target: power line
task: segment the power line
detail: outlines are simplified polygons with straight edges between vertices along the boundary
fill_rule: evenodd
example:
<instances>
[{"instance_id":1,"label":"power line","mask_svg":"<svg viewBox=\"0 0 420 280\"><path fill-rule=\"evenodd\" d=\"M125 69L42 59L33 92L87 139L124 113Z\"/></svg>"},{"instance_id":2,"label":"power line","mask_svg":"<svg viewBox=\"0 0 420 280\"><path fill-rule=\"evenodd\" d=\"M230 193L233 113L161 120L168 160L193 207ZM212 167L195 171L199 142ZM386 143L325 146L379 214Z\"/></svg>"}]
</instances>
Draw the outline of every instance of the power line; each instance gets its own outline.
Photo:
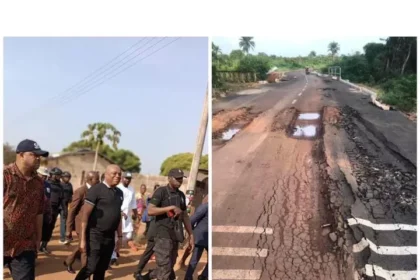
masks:
<instances>
[{"instance_id":1,"label":"power line","mask_svg":"<svg viewBox=\"0 0 420 280\"><path fill-rule=\"evenodd\" d=\"M56 101L62 100L62 99L67 93L71 94L71 91L77 87L79 87L85 83L85 86L91 82L92 78L94 79L99 74L104 72L104 71L100 71L126 53L131 49L137 46L147 38L143 38L138 41L122 53L118 55L106 63L78 82L66 90L50 98L44 103L34 108L22 116L25 116L31 114L36 114L40 110L46 107L52 105ZM152 37L147 43L139 48L137 48L128 55L128 56L141 49L156 37ZM119 62L115 63L109 68L104 70L106 71L113 68L113 66L117 64L122 61L121 59ZM124 60L127 56L122 59Z\"/></svg>"},{"instance_id":2,"label":"power line","mask_svg":"<svg viewBox=\"0 0 420 280\"><path fill-rule=\"evenodd\" d=\"M140 52L133 57L128 60L122 64L117 67L109 73L105 75L98 79L96 79L90 83L90 84L95 83L101 80L102 79L108 77L106 76L113 73L111 72L114 72L134 59L144 53L148 50L152 48L164 40L167 37L165 37L163 38L151 46L141 52ZM88 82L88 84L81 87L82 88L77 89L77 91L83 91L85 88L90 86ZM68 97L67 95L67 99L61 99L64 100L71 99L71 93Z\"/></svg>"},{"instance_id":3,"label":"power line","mask_svg":"<svg viewBox=\"0 0 420 280\"><path fill-rule=\"evenodd\" d=\"M92 72L87 76L78 82L67 89L61 93L56 95L49 99L48 103L59 97L61 95L70 91L81 84L89 78L93 76L96 73L104 68L123 55L146 39L148 38L142 38L122 53L118 55L103 65Z\"/></svg>"},{"instance_id":4,"label":"power line","mask_svg":"<svg viewBox=\"0 0 420 280\"><path fill-rule=\"evenodd\" d=\"M71 102L73 100L89 92L95 88L110 80L140 62L149 57L160 50L168 46L181 38L178 37L147 55L146 56L139 59L133 63L124 68L120 71L116 73L112 76L89 88L83 91L74 93L74 95L72 96L67 96L69 97L74 97L72 98L62 99L60 100L64 102L59 103L57 106L49 109L54 109ZM154 46L162 41L161 39L159 42L153 45L144 51L139 53L128 61L118 67L117 69L124 65L135 58L142 54L147 50ZM26 115L26 114L21 117L23 119ZM45 105L41 107L43 108ZM17 120L21 120L20 118Z\"/></svg>"},{"instance_id":5,"label":"power line","mask_svg":"<svg viewBox=\"0 0 420 280\"><path fill-rule=\"evenodd\" d=\"M75 88L79 86L89 79L89 78L93 76L99 71L103 69L117 59L126 53L131 49L135 47L148 38L142 38L123 52L110 60L103 65L92 72L87 76L81 80L64 91L52 97L51 97L45 102L20 116L15 119L15 121L19 121L22 118L28 115L32 114L34 115L44 108L54 103L54 101L60 100L62 96L63 96L70 92ZM135 51L139 49L134 50ZM142 48L141 46L140 49Z\"/></svg>"},{"instance_id":6,"label":"power line","mask_svg":"<svg viewBox=\"0 0 420 280\"><path fill-rule=\"evenodd\" d=\"M155 53L171 44L180 39L179 37L175 39L164 45L146 56L138 60L124 68L123 69L107 79L104 80L90 88L85 91L79 93L75 95L73 99L76 99L81 96L87 93L93 89L99 86L115 77L125 71L134 66L141 61L149 57ZM66 102L60 104L57 106L63 105L67 103L71 102L71 99L67 99Z\"/></svg>"},{"instance_id":7,"label":"power line","mask_svg":"<svg viewBox=\"0 0 420 280\"><path fill-rule=\"evenodd\" d=\"M137 48L134 50L129 54L120 60L113 64L108 68L101 71L95 75L97 77L93 77L93 80L97 80L96 79L99 75L100 74L108 72L112 69L118 64L122 62L126 58L138 51L139 51L148 44L152 41L153 41L154 37L146 43L141 46L142 47ZM81 85L77 87L79 88L74 90L78 91L80 90L90 83L93 82L92 79L89 79L90 81L86 83L83 86ZM137 57L137 55L129 59L128 60L127 62ZM120 66L115 69L117 69L121 67L121 64ZM166 38L165 36L164 38ZM122 65L124 65L123 63Z\"/></svg>"}]
</instances>

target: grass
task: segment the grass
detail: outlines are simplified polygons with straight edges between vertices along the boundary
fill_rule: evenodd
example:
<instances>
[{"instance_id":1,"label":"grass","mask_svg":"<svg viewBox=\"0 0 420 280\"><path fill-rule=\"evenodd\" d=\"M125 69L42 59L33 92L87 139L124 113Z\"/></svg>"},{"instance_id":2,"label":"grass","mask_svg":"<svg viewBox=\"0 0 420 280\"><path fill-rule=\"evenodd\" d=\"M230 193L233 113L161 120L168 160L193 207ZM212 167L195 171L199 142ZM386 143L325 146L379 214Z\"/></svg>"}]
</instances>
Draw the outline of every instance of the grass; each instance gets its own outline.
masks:
<instances>
[{"instance_id":1,"label":"grass","mask_svg":"<svg viewBox=\"0 0 420 280\"><path fill-rule=\"evenodd\" d=\"M378 98L385 103L394 106L400 110L407 113L415 112L417 109L416 103L417 97L417 79L416 75L407 75L399 77L393 78L379 85Z\"/></svg>"}]
</instances>

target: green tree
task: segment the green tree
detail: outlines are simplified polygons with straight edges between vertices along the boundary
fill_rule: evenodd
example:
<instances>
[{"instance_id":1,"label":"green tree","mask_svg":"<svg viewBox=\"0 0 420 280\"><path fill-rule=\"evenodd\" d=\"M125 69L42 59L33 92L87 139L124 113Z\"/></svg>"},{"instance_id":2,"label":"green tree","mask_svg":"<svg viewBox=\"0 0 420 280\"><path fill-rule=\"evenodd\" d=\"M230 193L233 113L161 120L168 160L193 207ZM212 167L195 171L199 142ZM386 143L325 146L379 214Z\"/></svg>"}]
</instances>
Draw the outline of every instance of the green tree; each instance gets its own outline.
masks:
<instances>
[{"instance_id":1,"label":"green tree","mask_svg":"<svg viewBox=\"0 0 420 280\"><path fill-rule=\"evenodd\" d=\"M244 57L244 53L240 50L232 50L229 56L230 56L231 59L235 60L239 60L243 58Z\"/></svg>"},{"instance_id":2,"label":"green tree","mask_svg":"<svg viewBox=\"0 0 420 280\"><path fill-rule=\"evenodd\" d=\"M315 51L311 51L308 56L311 57L316 57L316 52Z\"/></svg>"},{"instance_id":3,"label":"green tree","mask_svg":"<svg viewBox=\"0 0 420 280\"><path fill-rule=\"evenodd\" d=\"M217 68L220 61L220 55L222 55L221 48L213 43L212 44L212 64L217 66Z\"/></svg>"},{"instance_id":4,"label":"green tree","mask_svg":"<svg viewBox=\"0 0 420 280\"><path fill-rule=\"evenodd\" d=\"M116 149L120 139L121 134L112 124L108 123L94 123L88 125L88 129L82 133L81 138L90 143L94 143L96 145L95 152L95 158L93 166L93 170L96 170L97 160L99 149L104 143L105 138L111 142L113 148Z\"/></svg>"},{"instance_id":5,"label":"green tree","mask_svg":"<svg viewBox=\"0 0 420 280\"><path fill-rule=\"evenodd\" d=\"M220 54L222 54L220 47L216 45L212 42L212 57L216 59L217 59Z\"/></svg>"},{"instance_id":6,"label":"green tree","mask_svg":"<svg viewBox=\"0 0 420 280\"><path fill-rule=\"evenodd\" d=\"M331 54L333 58L337 55L340 49L340 47L338 43L334 41L332 42L330 42L328 46L328 50Z\"/></svg>"},{"instance_id":7,"label":"green tree","mask_svg":"<svg viewBox=\"0 0 420 280\"><path fill-rule=\"evenodd\" d=\"M166 159L165 160L162 164L160 170L160 172L162 176L167 176L169 172L172 168L178 168L184 170L189 170L191 167L193 157L193 153L181 153L170 156ZM208 155L203 155L200 160L200 164L199 168L202 169L208 169Z\"/></svg>"},{"instance_id":8,"label":"green tree","mask_svg":"<svg viewBox=\"0 0 420 280\"><path fill-rule=\"evenodd\" d=\"M108 158L114 162L126 171L135 172L139 173L141 170L141 162L139 157L129 150L121 149L114 149L107 144L103 143L99 148L99 154L100 154ZM73 142L67 147L63 149L63 152L74 152L85 149L90 150L95 150L96 146L95 142L89 142L85 140L81 140L79 141Z\"/></svg>"},{"instance_id":9,"label":"green tree","mask_svg":"<svg viewBox=\"0 0 420 280\"><path fill-rule=\"evenodd\" d=\"M4 143L3 146L3 164L6 165L7 165L14 162L16 158L16 152L14 148L10 144L6 143Z\"/></svg>"},{"instance_id":10,"label":"green tree","mask_svg":"<svg viewBox=\"0 0 420 280\"><path fill-rule=\"evenodd\" d=\"M104 155L116 163L126 171L140 173L141 169L141 163L140 158L131 151L130 150L122 149L115 150L108 146L104 146Z\"/></svg>"},{"instance_id":11,"label":"green tree","mask_svg":"<svg viewBox=\"0 0 420 280\"><path fill-rule=\"evenodd\" d=\"M247 54L249 54L249 51L254 49L255 47L255 42L253 41L253 37L240 37L239 41L239 45L243 52Z\"/></svg>"},{"instance_id":12,"label":"green tree","mask_svg":"<svg viewBox=\"0 0 420 280\"><path fill-rule=\"evenodd\" d=\"M266 78L266 74L270 69L270 61L269 57L248 55L249 56L247 56L240 60L238 67L238 71L245 72L256 72L257 74L258 79L262 80Z\"/></svg>"}]
</instances>

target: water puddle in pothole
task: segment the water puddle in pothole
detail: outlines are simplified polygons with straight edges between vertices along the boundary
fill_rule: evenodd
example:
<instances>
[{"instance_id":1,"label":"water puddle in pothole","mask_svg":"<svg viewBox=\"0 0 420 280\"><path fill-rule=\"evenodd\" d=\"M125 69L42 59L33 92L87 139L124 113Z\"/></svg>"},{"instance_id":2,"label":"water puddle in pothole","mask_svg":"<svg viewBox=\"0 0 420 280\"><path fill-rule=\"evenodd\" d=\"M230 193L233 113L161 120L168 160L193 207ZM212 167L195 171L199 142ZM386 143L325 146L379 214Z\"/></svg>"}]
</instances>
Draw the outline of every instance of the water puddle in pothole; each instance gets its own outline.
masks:
<instances>
[{"instance_id":1,"label":"water puddle in pothole","mask_svg":"<svg viewBox=\"0 0 420 280\"><path fill-rule=\"evenodd\" d=\"M320 114L318 113L301 113L303 114L299 114L298 119L299 120L316 120L320 118Z\"/></svg>"},{"instance_id":2,"label":"water puddle in pothole","mask_svg":"<svg viewBox=\"0 0 420 280\"><path fill-rule=\"evenodd\" d=\"M321 112L296 112L296 118L293 123L292 123L288 132L289 137L300 139L314 139L320 136L322 127L321 120Z\"/></svg>"},{"instance_id":3,"label":"water puddle in pothole","mask_svg":"<svg viewBox=\"0 0 420 280\"><path fill-rule=\"evenodd\" d=\"M233 138L240 130L239 128L230 128L230 129L222 133L222 135L221 139L227 141Z\"/></svg>"},{"instance_id":4,"label":"water puddle in pothole","mask_svg":"<svg viewBox=\"0 0 420 280\"><path fill-rule=\"evenodd\" d=\"M293 128L293 134L291 134L295 137L315 137L317 133L317 127L314 125L301 126L297 125L297 126Z\"/></svg>"}]
</instances>

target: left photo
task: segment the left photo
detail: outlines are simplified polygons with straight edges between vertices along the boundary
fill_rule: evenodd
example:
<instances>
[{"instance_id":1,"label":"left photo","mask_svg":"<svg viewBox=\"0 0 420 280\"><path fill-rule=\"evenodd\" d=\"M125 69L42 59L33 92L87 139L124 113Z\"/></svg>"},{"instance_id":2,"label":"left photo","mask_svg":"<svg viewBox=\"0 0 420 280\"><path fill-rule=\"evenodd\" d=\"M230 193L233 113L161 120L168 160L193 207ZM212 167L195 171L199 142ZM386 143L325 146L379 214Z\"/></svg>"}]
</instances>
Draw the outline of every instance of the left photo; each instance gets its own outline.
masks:
<instances>
[{"instance_id":1,"label":"left photo","mask_svg":"<svg viewBox=\"0 0 420 280\"><path fill-rule=\"evenodd\" d=\"M207 103L209 39L204 37L7 37L4 40L4 78L3 209L4 279L51 280L62 279L208 279L208 162Z\"/></svg>"}]
</instances>

